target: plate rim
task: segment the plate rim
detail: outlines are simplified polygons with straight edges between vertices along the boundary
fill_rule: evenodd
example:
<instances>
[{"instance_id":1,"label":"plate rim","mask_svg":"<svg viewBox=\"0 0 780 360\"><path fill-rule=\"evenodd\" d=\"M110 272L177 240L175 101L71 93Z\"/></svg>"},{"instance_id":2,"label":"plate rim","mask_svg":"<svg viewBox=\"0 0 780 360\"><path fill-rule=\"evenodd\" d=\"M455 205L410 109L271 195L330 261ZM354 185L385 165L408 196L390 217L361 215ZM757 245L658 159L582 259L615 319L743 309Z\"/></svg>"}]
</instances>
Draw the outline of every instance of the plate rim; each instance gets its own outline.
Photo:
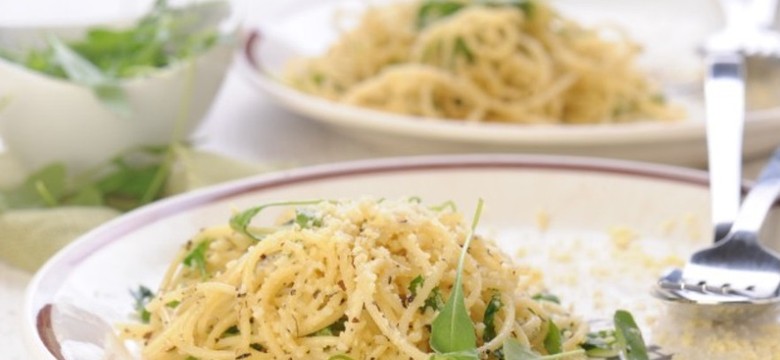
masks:
<instances>
[{"instance_id":1,"label":"plate rim","mask_svg":"<svg viewBox=\"0 0 780 360\"><path fill-rule=\"evenodd\" d=\"M259 174L245 178L206 187L158 201L114 219L77 238L49 259L36 273L25 290L22 314L23 318L22 331L27 344L37 355L52 358L46 343L45 320L40 317L47 303L37 307L36 297L43 284L55 284L69 276L83 258L130 232L161 217L165 217L232 196L310 182L354 176L459 169L505 169L520 170L525 169L596 173L663 181L703 187L708 187L708 174L701 170L669 165L623 160L587 157L493 153L489 154L442 155L413 156L363 160L325 164Z\"/></svg>"}]
</instances>

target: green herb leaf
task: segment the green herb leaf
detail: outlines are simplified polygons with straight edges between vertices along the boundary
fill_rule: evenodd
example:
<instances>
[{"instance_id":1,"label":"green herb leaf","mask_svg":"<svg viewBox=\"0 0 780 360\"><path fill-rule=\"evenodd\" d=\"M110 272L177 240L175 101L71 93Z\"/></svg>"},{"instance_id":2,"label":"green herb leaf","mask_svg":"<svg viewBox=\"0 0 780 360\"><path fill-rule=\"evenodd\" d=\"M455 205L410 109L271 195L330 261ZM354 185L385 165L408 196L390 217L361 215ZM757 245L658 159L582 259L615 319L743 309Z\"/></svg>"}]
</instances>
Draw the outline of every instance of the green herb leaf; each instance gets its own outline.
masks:
<instances>
[{"instance_id":1,"label":"green herb leaf","mask_svg":"<svg viewBox=\"0 0 780 360\"><path fill-rule=\"evenodd\" d=\"M423 1L417 12L416 25L418 29L422 29L440 20L456 13L468 6L472 6L477 5L499 7L508 6L515 7L526 14L529 17L533 15L533 2L530 0L475 0L470 4L461 1L445 0L428 0Z\"/></svg>"},{"instance_id":2,"label":"green herb leaf","mask_svg":"<svg viewBox=\"0 0 780 360\"><path fill-rule=\"evenodd\" d=\"M347 319L346 314L332 324L311 334L310 336L337 336L345 330L345 326Z\"/></svg>"},{"instance_id":3,"label":"green herb leaf","mask_svg":"<svg viewBox=\"0 0 780 360\"><path fill-rule=\"evenodd\" d=\"M87 186L77 191L77 193L72 196L65 198L64 204L76 206L99 206L103 205L103 193L93 186Z\"/></svg>"},{"instance_id":4,"label":"green herb leaf","mask_svg":"<svg viewBox=\"0 0 780 360\"><path fill-rule=\"evenodd\" d=\"M472 349L460 351L441 354L433 354L430 359L433 360L479 360L479 357L477 353L476 348Z\"/></svg>"},{"instance_id":5,"label":"green herb leaf","mask_svg":"<svg viewBox=\"0 0 780 360\"><path fill-rule=\"evenodd\" d=\"M453 51L455 57L462 56L466 59L468 63L474 63L475 59L475 56L462 37L456 37Z\"/></svg>"},{"instance_id":6,"label":"green herb leaf","mask_svg":"<svg viewBox=\"0 0 780 360\"><path fill-rule=\"evenodd\" d=\"M258 215L262 211L271 207L312 205L322 202L322 200L308 200L306 201L297 201L277 202L266 204L249 209L232 216L229 222L232 229L253 239L259 241L263 238L250 232L248 228L253 218Z\"/></svg>"},{"instance_id":7,"label":"green herb leaf","mask_svg":"<svg viewBox=\"0 0 780 360\"><path fill-rule=\"evenodd\" d=\"M552 355L557 354L563 352L562 343L561 333L559 329L555 323L550 319L548 322L548 330L544 340L544 346L548 353Z\"/></svg>"},{"instance_id":8,"label":"green herb leaf","mask_svg":"<svg viewBox=\"0 0 780 360\"><path fill-rule=\"evenodd\" d=\"M517 340L513 338L508 338L504 343L502 348L502 352L505 360L531 360L540 359L541 355L535 352L529 348L523 345Z\"/></svg>"},{"instance_id":9,"label":"green herb leaf","mask_svg":"<svg viewBox=\"0 0 780 360\"><path fill-rule=\"evenodd\" d=\"M181 302L176 300L172 301L171 301L165 304L167 308L175 308L179 306Z\"/></svg>"},{"instance_id":10,"label":"green herb leaf","mask_svg":"<svg viewBox=\"0 0 780 360\"><path fill-rule=\"evenodd\" d=\"M552 302L558 304L560 304L560 299L555 295L547 293L539 293L532 296L532 299L538 301L543 301Z\"/></svg>"},{"instance_id":11,"label":"green herb leaf","mask_svg":"<svg viewBox=\"0 0 780 360\"><path fill-rule=\"evenodd\" d=\"M622 310L617 310L614 315L615 333L616 337L621 344L625 344L623 354L626 360L648 360L648 355L645 343L640 330L635 322L633 317L628 311Z\"/></svg>"},{"instance_id":12,"label":"green herb leaf","mask_svg":"<svg viewBox=\"0 0 780 360\"><path fill-rule=\"evenodd\" d=\"M186 266L197 269L200 273L203 278L205 278L208 276L207 267L206 252L208 249L210 242L209 240L203 240L196 245L195 248L191 250L183 260L182 263Z\"/></svg>"},{"instance_id":13,"label":"green herb leaf","mask_svg":"<svg viewBox=\"0 0 780 360\"><path fill-rule=\"evenodd\" d=\"M91 87L94 93L102 103L117 114L125 118L131 116L130 107L128 103L124 92L113 80L105 75L101 70L88 60L84 58L56 37L50 37L49 42L56 60L62 68L69 79L76 83L86 86Z\"/></svg>"},{"instance_id":14,"label":"green herb leaf","mask_svg":"<svg viewBox=\"0 0 780 360\"><path fill-rule=\"evenodd\" d=\"M495 321L495 317L498 312L502 306L501 298L499 293L495 293L491 298L486 307L483 318L483 323L485 327L483 334L483 341L486 343L492 340L496 337Z\"/></svg>"},{"instance_id":15,"label":"green herb leaf","mask_svg":"<svg viewBox=\"0 0 780 360\"><path fill-rule=\"evenodd\" d=\"M439 20L455 13L462 9L465 5L462 3L457 1L439 0L429 0L422 3L418 11L416 23L418 29L422 29Z\"/></svg>"},{"instance_id":16,"label":"green herb leaf","mask_svg":"<svg viewBox=\"0 0 780 360\"><path fill-rule=\"evenodd\" d=\"M322 218L317 215L312 209L304 208L296 209L296 215L294 221L294 223L305 229L308 228L316 228L322 226Z\"/></svg>"},{"instance_id":17,"label":"green herb leaf","mask_svg":"<svg viewBox=\"0 0 780 360\"><path fill-rule=\"evenodd\" d=\"M466 256L483 208L483 200L479 199L470 231L464 243L460 256L454 285L445 306L432 322L430 341L431 348L440 354L468 352L476 349L476 337L473 324L466 307L462 284L462 274Z\"/></svg>"},{"instance_id":18,"label":"green herb leaf","mask_svg":"<svg viewBox=\"0 0 780 360\"><path fill-rule=\"evenodd\" d=\"M432 289L431 292L424 302L424 303L420 310L421 312L425 312L427 308L431 308L432 310L437 311L441 309L446 305L441 294L439 287L437 286Z\"/></svg>"},{"instance_id":19,"label":"green herb leaf","mask_svg":"<svg viewBox=\"0 0 780 360\"><path fill-rule=\"evenodd\" d=\"M591 332L586 335L586 339L582 346L586 353L590 357L603 358L618 357L623 348L616 338L614 330L603 330L596 332Z\"/></svg>"},{"instance_id":20,"label":"green herb leaf","mask_svg":"<svg viewBox=\"0 0 780 360\"><path fill-rule=\"evenodd\" d=\"M564 359L572 356L585 354L584 350L580 349L564 352L556 354L543 356L520 343L515 338L510 338L505 341L501 352L504 354L504 360L543 360Z\"/></svg>"},{"instance_id":21,"label":"green herb leaf","mask_svg":"<svg viewBox=\"0 0 780 360\"><path fill-rule=\"evenodd\" d=\"M18 209L35 208L54 206L58 205L65 192L66 186L66 170L64 165L60 163L53 163L29 175L21 185L16 188L2 192L6 208Z\"/></svg>"},{"instance_id":22,"label":"green herb leaf","mask_svg":"<svg viewBox=\"0 0 780 360\"><path fill-rule=\"evenodd\" d=\"M225 338L227 337L239 335L240 333L238 326L234 325L225 330L221 335L220 338Z\"/></svg>"},{"instance_id":23,"label":"green herb leaf","mask_svg":"<svg viewBox=\"0 0 780 360\"><path fill-rule=\"evenodd\" d=\"M147 309L146 311L146 306L154 297L154 293L148 288L142 285L140 285L137 291L130 290L131 295L134 299L135 303L134 308L138 315L140 319L143 323L149 323L151 315Z\"/></svg>"},{"instance_id":24,"label":"green herb leaf","mask_svg":"<svg viewBox=\"0 0 780 360\"><path fill-rule=\"evenodd\" d=\"M410 283L408 287L408 289L411 295L412 299L417 296L417 289L424 285L424 279L422 275L419 275L413 279Z\"/></svg>"}]
</instances>

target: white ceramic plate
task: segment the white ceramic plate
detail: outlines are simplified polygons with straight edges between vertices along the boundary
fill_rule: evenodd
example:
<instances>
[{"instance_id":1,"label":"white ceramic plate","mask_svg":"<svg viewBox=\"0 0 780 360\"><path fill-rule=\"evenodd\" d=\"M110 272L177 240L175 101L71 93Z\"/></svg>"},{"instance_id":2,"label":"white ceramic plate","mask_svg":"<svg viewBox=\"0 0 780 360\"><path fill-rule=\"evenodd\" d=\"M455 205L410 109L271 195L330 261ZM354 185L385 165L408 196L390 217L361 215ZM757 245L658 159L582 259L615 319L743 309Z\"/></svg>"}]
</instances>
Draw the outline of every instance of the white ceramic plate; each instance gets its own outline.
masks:
<instances>
[{"instance_id":1,"label":"white ceramic plate","mask_svg":"<svg viewBox=\"0 0 780 360\"><path fill-rule=\"evenodd\" d=\"M669 320L648 291L655 278L666 266L679 264L694 249L708 242L711 235L708 224L708 196L705 173L669 167L604 160L503 155L473 155L465 156L403 158L322 166L256 177L210 188L160 202L126 215L99 228L74 242L48 262L29 285L25 306L23 330L38 358L51 358L42 340L63 335L47 326L46 316L39 317L39 313L47 304L74 305L93 312L109 323L131 321L132 303L128 290L142 284L155 289L169 261L181 244L203 227L226 223L233 210L282 199L351 198L367 195L382 197L419 196L431 204L453 199L465 213L470 213L479 197L485 198L486 207L478 231L495 238L501 247L518 260L541 268L550 289L587 319L607 319L616 308L628 309L634 313L651 341L685 351L665 336ZM68 325L70 333L86 330L87 324Z\"/></svg>"},{"instance_id":2,"label":"white ceramic plate","mask_svg":"<svg viewBox=\"0 0 780 360\"><path fill-rule=\"evenodd\" d=\"M378 1L340 0L296 0L258 9L258 18L251 20L244 56L238 63L243 75L281 105L298 114L332 125L337 129L378 146L385 146L395 154L421 154L455 152L492 152L501 151L598 156L697 166L706 165L705 136L700 92L701 60L695 50L706 36L719 28L721 21L717 5L712 0L670 1L553 0L553 4L570 16L588 24L617 24L644 46L645 54L640 62L651 75L673 93L670 97L688 108L688 117L685 121L671 124L653 122L595 125L543 125L469 124L438 119L427 119L394 114L340 104L305 94L278 81L285 65L292 58L321 54L339 36L334 26L334 13L358 14L366 5ZM758 111L750 111L746 128L745 156L752 158L768 153L780 140L780 108L773 107ZM753 86L756 99L773 87ZM780 94L771 92L769 97L775 105Z\"/></svg>"}]
</instances>

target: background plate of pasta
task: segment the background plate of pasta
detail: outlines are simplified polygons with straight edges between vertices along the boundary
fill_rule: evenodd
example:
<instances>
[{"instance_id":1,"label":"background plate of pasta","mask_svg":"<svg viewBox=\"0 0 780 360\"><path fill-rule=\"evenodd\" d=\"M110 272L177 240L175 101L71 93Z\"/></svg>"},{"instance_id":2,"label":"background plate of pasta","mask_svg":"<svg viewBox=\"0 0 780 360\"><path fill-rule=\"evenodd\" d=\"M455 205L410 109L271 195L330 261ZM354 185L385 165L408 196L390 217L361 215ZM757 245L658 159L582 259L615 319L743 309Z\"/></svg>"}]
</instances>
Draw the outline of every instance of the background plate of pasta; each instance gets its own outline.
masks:
<instances>
[{"instance_id":1,"label":"background plate of pasta","mask_svg":"<svg viewBox=\"0 0 780 360\"><path fill-rule=\"evenodd\" d=\"M662 305L649 295L649 287L665 267L680 265L689 253L711 239L705 172L606 160L502 155L474 155L391 159L320 166L255 177L202 190L148 206L94 230L59 253L40 270L28 289L22 331L40 359L386 359L584 359L588 358L673 359L772 359L779 351L780 323L775 315L737 324L691 317ZM776 234L776 218L766 233Z\"/></svg>"},{"instance_id":2,"label":"background plate of pasta","mask_svg":"<svg viewBox=\"0 0 780 360\"><path fill-rule=\"evenodd\" d=\"M702 61L697 51L704 38L718 29L722 22L716 3L708 0L676 1L536 0L356 0L296 1L264 6L248 28L243 57L239 57L243 75L281 105L308 118L334 125L335 129L389 149L398 155L474 151L491 152L507 150L540 153L591 155L689 165L704 165L706 157L701 96ZM751 61L747 132L746 155L751 158L767 153L780 139L779 78L768 64Z\"/></svg>"}]
</instances>

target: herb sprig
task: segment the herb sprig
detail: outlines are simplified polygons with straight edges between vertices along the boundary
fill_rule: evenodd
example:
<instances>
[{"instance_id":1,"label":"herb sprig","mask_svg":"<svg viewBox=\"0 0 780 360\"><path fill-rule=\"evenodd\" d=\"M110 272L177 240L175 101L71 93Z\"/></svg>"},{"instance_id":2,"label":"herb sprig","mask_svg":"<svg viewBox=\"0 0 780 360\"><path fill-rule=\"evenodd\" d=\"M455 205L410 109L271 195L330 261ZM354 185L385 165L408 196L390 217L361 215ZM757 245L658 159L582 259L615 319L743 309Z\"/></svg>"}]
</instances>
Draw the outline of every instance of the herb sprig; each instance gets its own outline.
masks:
<instances>
[{"instance_id":1,"label":"herb sprig","mask_svg":"<svg viewBox=\"0 0 780 360\"><path fill-rule=\"evenodd\" d=\"M138 150L118 155L107 163L79 176L71 177L62 163L52 163L32 173L18 186L0 191L0 212L17 209L47 208L61 206L107 206L120 211L128 211L161 198L164 191L164 180L168 177L173 159L173 148L146 147Z\"/></svg>"},{"instance_id":2,"label":"herb sprig","mask_svg":"<svg viewBox=\"0 0 780 360\"><path fill-rule=\"evenodd\" d=\"M435 359L478 359L475 329L465 304L462 282L463 271L468 249L474 237L474 234L482 212L484 201L480 198L472 222L471 228L463 245L457 267L455 281L452 290L444 307L432 322L430 340L431 348L436 352Z\"/></svg>"}]
</instances>

